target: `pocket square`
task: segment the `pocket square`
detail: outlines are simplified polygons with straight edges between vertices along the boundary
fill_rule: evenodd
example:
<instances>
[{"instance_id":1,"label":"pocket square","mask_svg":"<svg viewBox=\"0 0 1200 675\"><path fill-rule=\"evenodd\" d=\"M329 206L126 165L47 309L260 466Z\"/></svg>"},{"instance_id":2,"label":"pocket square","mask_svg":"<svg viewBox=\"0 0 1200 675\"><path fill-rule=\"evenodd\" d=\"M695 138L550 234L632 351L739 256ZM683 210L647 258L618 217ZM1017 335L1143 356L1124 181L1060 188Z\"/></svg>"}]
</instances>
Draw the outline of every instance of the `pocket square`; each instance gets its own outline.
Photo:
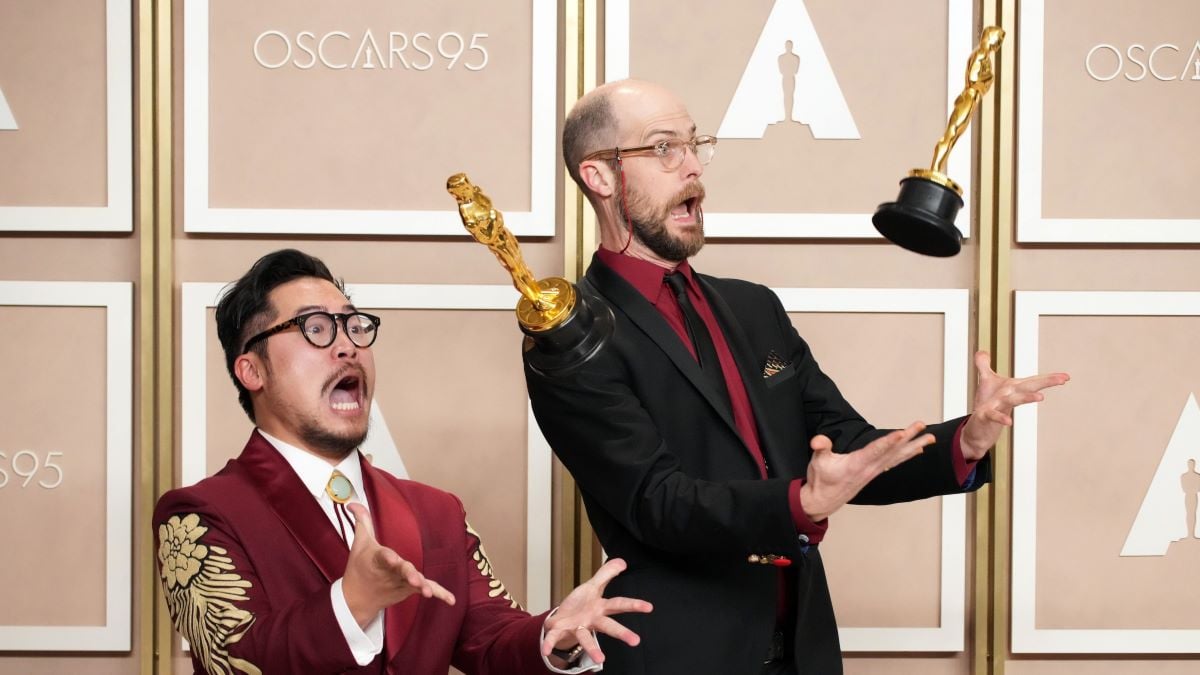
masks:
<instances>
[{"instance_id":1,"label":"pocket square","mask_svg":"<svg viewBox=\"0 0 1200 675\"><path fill-rule=\"evenodd\" d=\"M776 351L771 350L768 355L763 370L763 378L767 379L774 376L792 364L784 360L780 357Z\"/></svg>"}]
</instances>

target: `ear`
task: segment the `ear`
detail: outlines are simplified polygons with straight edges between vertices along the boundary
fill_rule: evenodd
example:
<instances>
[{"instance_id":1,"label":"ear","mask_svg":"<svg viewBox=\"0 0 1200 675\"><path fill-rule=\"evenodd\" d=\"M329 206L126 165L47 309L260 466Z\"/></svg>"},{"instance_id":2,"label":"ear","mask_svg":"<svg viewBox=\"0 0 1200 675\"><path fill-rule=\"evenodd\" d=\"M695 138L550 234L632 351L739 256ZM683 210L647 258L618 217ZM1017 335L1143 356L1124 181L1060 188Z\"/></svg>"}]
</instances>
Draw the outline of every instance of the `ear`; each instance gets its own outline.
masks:
<instances>
[{"instance_id":1,"label":"ear","mask_svg":"<svg viewBox=\"0 0 1200 675\"><path fill-rule=\"evenodd\" d=\"M266 366L259 356L251 351L237 357L234 363L234 374L243 387L252 392L260 391L265 385Z\"/></svg>"},{"instance_id":2,"label":"ear","mask_svg":"<svg viewBox=\"0 0 1200 675\"><path fill-rule=\"evenodd\" d=\"M581 163L579 169L580 175L584 183L590 191L603 198L611 197L615 191L617 177L608 160L598 160L588 160Z\"/></svg>"}]
</instances>

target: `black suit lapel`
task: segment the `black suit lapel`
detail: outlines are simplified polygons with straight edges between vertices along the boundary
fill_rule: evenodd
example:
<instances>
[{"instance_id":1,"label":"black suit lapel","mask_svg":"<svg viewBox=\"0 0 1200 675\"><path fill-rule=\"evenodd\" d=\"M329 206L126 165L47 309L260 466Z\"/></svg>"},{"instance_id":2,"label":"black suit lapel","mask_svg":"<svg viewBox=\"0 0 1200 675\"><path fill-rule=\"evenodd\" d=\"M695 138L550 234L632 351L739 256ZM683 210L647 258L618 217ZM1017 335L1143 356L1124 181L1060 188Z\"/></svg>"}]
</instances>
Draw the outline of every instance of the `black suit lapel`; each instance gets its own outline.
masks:
<instances>
[{"instance_id":1,"label":"black suit lapel","mask_svg":"<svg viewBox=\"0 0 1200 675\"><path fill-rule=\"evenodd\" d=\"M722 329L731 352L737 365L752 408L762 450L774 476L793 476L787 453L773 433L767 421L766 399L767 392L758 358L754 352L740 322L707 277L697 274L696 277L707 298L715 316Z\"/></svg>"},{"instance_id":2,"label":"black suit lapel","mask_svg":"<svg viewBox=\"0 0 1200 675\"><path fill-rule=\"evenodd\" d=\"M654 306L633 287L597 257L593 257L592 263L587 270L586 279L595 290L602 295L617 309L622 312L658 346L688 381L696 388L736 435L740 438L728 407L708 383L699 366L678 336Z\"/></svg>"}]
</instances>

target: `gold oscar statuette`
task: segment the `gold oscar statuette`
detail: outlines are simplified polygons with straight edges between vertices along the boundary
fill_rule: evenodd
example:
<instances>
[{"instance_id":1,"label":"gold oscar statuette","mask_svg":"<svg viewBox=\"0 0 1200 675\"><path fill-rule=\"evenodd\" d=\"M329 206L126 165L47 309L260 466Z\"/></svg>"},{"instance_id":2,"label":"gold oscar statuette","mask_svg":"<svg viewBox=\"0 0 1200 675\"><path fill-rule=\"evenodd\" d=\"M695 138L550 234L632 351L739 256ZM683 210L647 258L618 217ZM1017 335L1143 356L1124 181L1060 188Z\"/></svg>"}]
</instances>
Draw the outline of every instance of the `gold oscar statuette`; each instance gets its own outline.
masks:
<instances>
[{"instance_id":1,"label":"gold oscar statuette","mask_svg":"<svg viewBox=\"0 0 1200 675\"><path fill-rule=\"evenodd\" d=\"M457 200L459 214L466 230L479 242L487 246L510 275L514 286L521 294L516 309L518 324L526 336L526 350L534 350L528 357L532 368L550 374L565 372L593 357L608 339L614 322L611 309L596 298L580 293L575 285L560 277L536 279L523 259L517 239L504 225L503 214L493 206L491 199L462 172L447 178L446 190Z\"/></svg>"},{"instance_id":2,"label":"gold oscar statuette","mask_svg":"<svg viewBox=\"0 0 1200 675\"><path fill-rule=\"evenodd\" d=\"M950 151L965 130L975 110L992 85L995 77L994 57L1005 37L1005 31L996 25L983 28L978 46L969 57L965 75L965 88L956 99L944 133L935 146L932 163L928 169L914 169L900 182L901 188L897 201L882 204L871 219L877 230L894 243L914 252L941 257L955 256L961 249L961 234L954 222L958 212L963 207L963 189L945 173Z\"/></svg>"}]
</instances>

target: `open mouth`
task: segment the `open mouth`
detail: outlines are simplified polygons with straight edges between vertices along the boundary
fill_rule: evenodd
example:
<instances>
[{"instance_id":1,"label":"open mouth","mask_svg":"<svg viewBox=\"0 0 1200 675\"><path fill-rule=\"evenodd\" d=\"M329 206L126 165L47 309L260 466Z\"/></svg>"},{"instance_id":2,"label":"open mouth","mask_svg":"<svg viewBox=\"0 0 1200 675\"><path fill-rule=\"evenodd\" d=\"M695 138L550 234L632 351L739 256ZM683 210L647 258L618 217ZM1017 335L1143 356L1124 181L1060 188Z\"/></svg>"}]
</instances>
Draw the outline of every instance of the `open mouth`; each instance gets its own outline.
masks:
<instances>
[{"instance_id":1,"label":"open mouth","mask_svg":"<svg viewBox=\"0 0 1200 675\"><path fill-rule=\"evenodd\" d=\"M692 184L677 196L675 205L670 212L672 218L679 222L691 221L697 223L702 222L703 218L702 204L705 194L704 188L697 184Z\"/></svg>"},{"instance_id":2,"label":"open mouth","mask_svg":"<svg viewBox=\"0 0 1200 675\"><path fill-rule=\"evenodd\" d=\"M329 396L331 406L334 410L342 412L354 412L362 409L364 397L363 388L364 384L363 379L359 374L348 374L340 379L334 384Z\"/></svg>"}]
</instances>

